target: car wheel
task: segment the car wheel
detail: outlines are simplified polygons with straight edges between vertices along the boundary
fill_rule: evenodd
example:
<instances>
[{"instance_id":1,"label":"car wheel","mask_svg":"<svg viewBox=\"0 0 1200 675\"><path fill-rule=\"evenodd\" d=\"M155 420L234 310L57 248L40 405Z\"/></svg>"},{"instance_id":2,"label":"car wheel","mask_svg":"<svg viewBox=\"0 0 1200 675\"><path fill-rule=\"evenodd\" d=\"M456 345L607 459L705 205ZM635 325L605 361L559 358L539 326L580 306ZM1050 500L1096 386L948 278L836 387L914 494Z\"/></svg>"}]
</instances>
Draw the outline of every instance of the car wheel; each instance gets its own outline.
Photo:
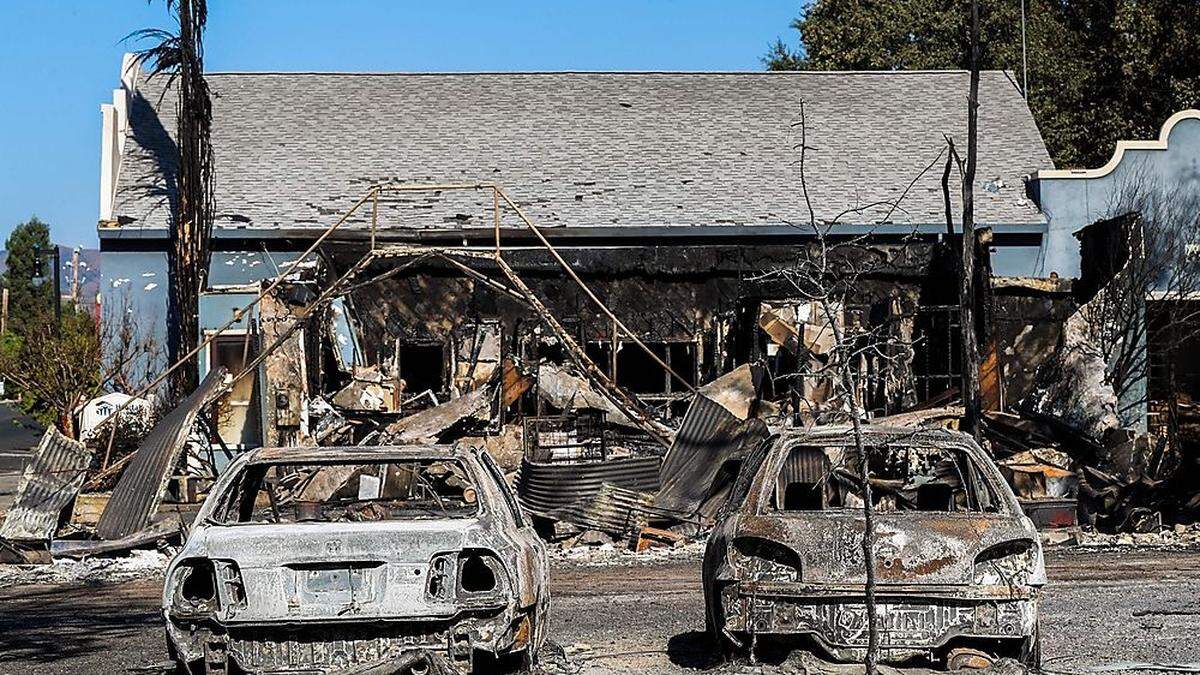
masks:
<instances>
[{"instance_id":1,"label":"car wheel","mask_svg":"<svg viewBox=\"0 0 1200 675\"><path fill-rule=\"evenodd\" d=\"M1040 619L1035 622L1033 632L1030 637L1025 640L1021 652L1020 662L1027 667L1034 670L1040 669L1042 660L1041 638L1040 631Z\"/></svg>"},{"instance_id":2,"label":"car wheel","mask_svg":"<svg viewBox=\"0 0 1200 675\"><path fill-rule=\"evenodd\" d=\"M164 637L166 644L169 659L174 664L173 675L193 675L193 670L186 662L182 660L174 644L164 630Z\"/></svg>"},{"instance_id":3,"label":"car wheel","mask_svg":"<svg viewBox=\"0 0 1200 675\"><path fill-rule=\"evenodd\" d=\"M722 661L727 663L736 661L740 653L739 647L731 641L721 628L724 624L724 616L719 599L714 599L711 604L706 607L705 618L705 627L715 653Z\"/></svg>"}]
</instances>

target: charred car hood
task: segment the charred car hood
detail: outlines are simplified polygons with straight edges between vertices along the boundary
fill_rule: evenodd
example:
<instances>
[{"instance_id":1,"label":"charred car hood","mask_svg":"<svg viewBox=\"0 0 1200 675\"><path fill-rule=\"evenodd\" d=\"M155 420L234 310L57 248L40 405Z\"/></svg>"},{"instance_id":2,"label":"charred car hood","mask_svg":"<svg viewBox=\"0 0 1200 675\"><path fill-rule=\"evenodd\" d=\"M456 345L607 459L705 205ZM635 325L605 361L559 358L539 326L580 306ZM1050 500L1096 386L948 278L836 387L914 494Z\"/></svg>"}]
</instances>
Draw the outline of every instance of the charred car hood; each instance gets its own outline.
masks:
<instances>
[{"instance_id":1,"label":"charred car hood","mask_svg":"<svg viewBox=\"0 0 1200 675\"><path fill-rule=\"evenodd\" d=\"M281 525L208 526L194 533L175 563L196 557L235 564L244 590L244 602L222 596L217 618L225 623L266 624L284 622L390 620L449 618L465 608L462 602L432 599L427 593L430 563L435 554L459 551L466 548L488 549L506 557L512 544L474 519L345 523L305 523Z\"/></svg>"},{"instance_id":2,"label":"charred car hood","mask_svg":"<svg viewBox=\"0 0 1200 675\"><path fill-rule=\"evenodd\" d=\"M904 585L958 585L972 583L975 561L980 554L1007 543L1036 540L1036 533L1017 517L993 514L946 514L906 512L875 514L875 571L877 583ZM865 581L862 545L865 527L861 514L847 511L800 515L743 515L738 518L734 538L752 537L773 541L794 551L801 561L801 579L804 584L840 585L862 585Z\"/></svg>"}]
</instances>

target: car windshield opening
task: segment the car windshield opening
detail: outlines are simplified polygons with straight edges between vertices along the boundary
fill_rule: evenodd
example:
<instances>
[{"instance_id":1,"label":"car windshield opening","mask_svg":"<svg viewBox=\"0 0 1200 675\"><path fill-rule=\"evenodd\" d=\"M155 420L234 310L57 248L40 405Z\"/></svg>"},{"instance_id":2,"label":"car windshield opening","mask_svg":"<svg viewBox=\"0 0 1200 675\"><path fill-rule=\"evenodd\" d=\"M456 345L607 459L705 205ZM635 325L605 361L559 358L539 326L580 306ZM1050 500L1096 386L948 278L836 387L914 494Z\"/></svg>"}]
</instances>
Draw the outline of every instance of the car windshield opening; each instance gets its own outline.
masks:
<instances>
[{"instance_id":1,"label":"car windshield opening","mask_svg":"<svg viewBox=\"0 0 1200 675\"><path fill-rule=\"evenodd\" d=\"M477 489L469 474L460 462L440 458L347 463L288 463L248 465L231 487L214 516L214 520L227 524L250 523L349 522L470 517L477 512Z\"/></svg>"},{"instance_id":2,"label":"car windshield opening","mask_svg":"<svg viewBox=\"0 0 1200 675\"><path fill-rule=\"evenodd\" d=\"M999 500L966 454L960 450L913 445L867 446L870 465L872 502L877 512L919 511L947 513L966 512L994 512L999 510ZM815 511L862 507L861 461L854 447L825 447L798 445L791 447L774 483L772 506L779 511Z\"/></svg>"}]
</instances>

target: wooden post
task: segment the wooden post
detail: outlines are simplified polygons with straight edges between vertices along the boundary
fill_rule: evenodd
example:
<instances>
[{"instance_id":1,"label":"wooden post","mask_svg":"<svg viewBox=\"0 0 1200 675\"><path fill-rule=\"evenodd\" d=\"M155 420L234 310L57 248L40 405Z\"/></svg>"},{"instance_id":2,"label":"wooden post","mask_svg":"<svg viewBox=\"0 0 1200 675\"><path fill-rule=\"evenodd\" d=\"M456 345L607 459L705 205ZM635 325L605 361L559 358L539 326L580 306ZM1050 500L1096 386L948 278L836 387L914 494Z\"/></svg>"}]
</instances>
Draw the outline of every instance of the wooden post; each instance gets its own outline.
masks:
<instances>
[{"instance_id":1,"label":"wooden post","mask_svg":"<svg viewBox=\"0 0 1200 675\"><path fill-rule=\"evenodd\" d=\"M0 293L0 334L6 333L7 331L9 303L9 289L4 287Z\"/></svg>"}]
</instances>

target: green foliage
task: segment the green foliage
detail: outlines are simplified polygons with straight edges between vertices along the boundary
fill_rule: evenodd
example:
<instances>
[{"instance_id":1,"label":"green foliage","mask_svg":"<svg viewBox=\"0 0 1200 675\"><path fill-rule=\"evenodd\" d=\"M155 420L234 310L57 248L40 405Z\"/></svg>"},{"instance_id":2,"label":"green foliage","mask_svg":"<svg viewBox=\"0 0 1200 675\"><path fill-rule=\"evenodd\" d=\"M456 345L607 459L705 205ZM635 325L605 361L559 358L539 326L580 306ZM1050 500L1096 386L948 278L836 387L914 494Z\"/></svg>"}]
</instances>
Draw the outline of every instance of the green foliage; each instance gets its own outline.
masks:
<instances>
[{"instance_id":1,"label":"green foliage","mask_svg":"<svg viewBox=\"0 0 1200 675\"><path fill-rule=\"evenodd\" d=\"M13 384L21 393L21 407L45 424L56 423L65 434L74 435L72 416L74 409L98 393L102 383L101 344L97 324L86 312L77 311L65 305L61 326L56 331L53 313L45 311L38 313L27 323L23 334L9 333L0 338L0 377Z\"/></svg>"},{"instance_id":2,"label":"green foliage","mask_svg":"<svg viewBox=\"0 0 1200 675\"><path fill-rule=\"evenodd\" d=\"M1030 106L1056 164L1062 168L1097 167L1109 160L1118 139L1156 138L1161 125L1173 112L1199 104L1200 94L1200 1L1184 0L1027 0ZM963 69L967 68L969 3L964 0L815 0L791 26L799 32L804 51L798 53L777 42L763 59L769 69L870 70L913 69ZM981 16L982 68L1011 70L1021 80L1020 4L1019 0L979 0Z\"/></svg>"},{"instance_id":3,"label":"green foliage","mask_svg":"<svg viewBox=\"0 0 1200 675\"><path fill-rule=\"evenodd\" d=\"M46 278L39 286L32 281L35 266L34 249L39 246L42 252L50 251L49 227L35 216L14 228L5 244L7 252L7 268L3 276L3 286L9 289L9 330L19 335L24 334L28 326L38 315L50 310L54 299L53 278L53 262L47 257L43 257L42 270Z\"/></svg>"}]
</instances>

